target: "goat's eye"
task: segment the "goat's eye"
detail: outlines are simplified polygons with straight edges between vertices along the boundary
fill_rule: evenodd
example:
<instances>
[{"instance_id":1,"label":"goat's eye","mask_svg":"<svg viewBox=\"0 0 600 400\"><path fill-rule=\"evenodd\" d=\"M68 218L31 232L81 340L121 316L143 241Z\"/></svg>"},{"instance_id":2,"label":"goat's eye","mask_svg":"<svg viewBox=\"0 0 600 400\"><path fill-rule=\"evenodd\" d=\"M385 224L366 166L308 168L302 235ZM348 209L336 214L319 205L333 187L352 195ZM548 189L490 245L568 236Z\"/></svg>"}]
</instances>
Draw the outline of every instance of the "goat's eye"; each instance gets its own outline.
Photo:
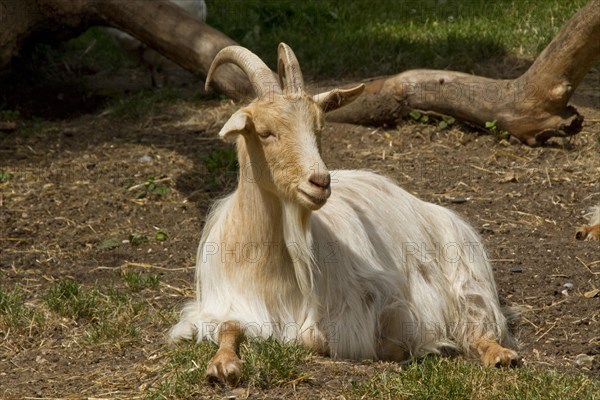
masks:
<instances>
[{"instance_id":1,"label":"goat's eye","mask_svg":"<svg viewBox=\"0 0 600 400\"><path fill-rule=\"evenodd\" d=\"M258 134L262 139L266 139L272 137L274 137L274 134L270 131L266 131L264 132L259 132Z\"/></svg>"}]
</instances>

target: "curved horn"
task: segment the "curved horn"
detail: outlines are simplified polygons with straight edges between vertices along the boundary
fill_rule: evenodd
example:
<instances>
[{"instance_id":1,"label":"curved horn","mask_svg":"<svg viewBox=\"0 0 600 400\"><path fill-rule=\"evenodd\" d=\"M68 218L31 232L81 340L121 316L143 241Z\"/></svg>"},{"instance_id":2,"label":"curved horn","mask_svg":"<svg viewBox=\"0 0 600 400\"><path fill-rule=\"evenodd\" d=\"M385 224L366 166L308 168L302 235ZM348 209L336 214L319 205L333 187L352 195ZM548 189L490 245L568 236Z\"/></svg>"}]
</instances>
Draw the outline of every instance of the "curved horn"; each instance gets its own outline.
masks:
<instances>
[{"instance_id":1,"label":"curved horn","mask_svg":"<svg viewBox=\"0 0 600 400\"><path fill-rule=\"evenodd\" d=\"M247 76L251 83L255 86L255 90L260 89L256 95L260 97L270 91L281 94L281 89L277 86L273 73L259 57L244 47L238 46L228 46L219 51L212 62L206 78L205 87L207 91L212 80L213 75L216 69L223 64L232 63L240 67Z\"/></svg>"},{"instance_id":2,"label":"curved horn","mask_svg":"<svg viewBox=\"0 0 600 400\"><path fill-rule=\"evenodd\" d=\"M286 43L280 43L278 47L278 78L282 89L293 88L295 91L304 89L304 85L302 73L297 59L291 48ZM285 86L283 80L283 72L285 72Z\"/></svg>"}]
</instances>

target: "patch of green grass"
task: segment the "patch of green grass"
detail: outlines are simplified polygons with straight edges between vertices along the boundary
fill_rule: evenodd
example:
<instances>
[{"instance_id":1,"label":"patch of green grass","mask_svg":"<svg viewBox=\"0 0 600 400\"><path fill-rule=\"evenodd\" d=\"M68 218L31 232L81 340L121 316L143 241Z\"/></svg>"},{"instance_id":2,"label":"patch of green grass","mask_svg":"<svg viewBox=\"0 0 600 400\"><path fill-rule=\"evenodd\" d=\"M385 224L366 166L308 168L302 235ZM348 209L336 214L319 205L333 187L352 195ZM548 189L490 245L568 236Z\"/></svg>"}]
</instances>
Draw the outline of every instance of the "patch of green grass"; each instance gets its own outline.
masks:
<instances>
[{"instance_id":1,"label":"patch of green grass","mask_svg":"<svg viewBox=\"0 0 600 400\"><path fill-rule=\"evenodd\" d=\"M6 332L9 330L17 330L23 327L40 325L43 321L42 315L32 308L25 305L25 296L21 289L18 286L9 291L3 288L0 288L0 332Z\"/></svg>"},{"instance_id":2,"label":"patch of green grass","mask_svg":"<svg viewBox=\"0 0 600 400\"><path fill-rule=\"evenodd\" d=\"M495 120L491 121L486 121L485 124L485 128L494 136L499 140L508 140L510 137L510 133L504 130L499 130L496 124L498 122Z\"/></svg>"},{"instance_id":3,"label":"patch of green grass","mask_svg":"<svg viewBox=\"0 0 600 400\"><path fill-rule=\"evenodd\" d=\"M108 295L104 299L103 304L98 309L94 321L88 328L86 332L85 337L88 343L95 344L110 343L121 347L126 343L137 339L139 334L139 328L135 322L143 317L148 317L144 315L146 304L140 301L134 299L130 296L114 289L109 291Z\"/></svg>"},{"instance_id":4,"label":"patch of green grass","mask_svg":"<svg viewBox=\"0 0 600 400\"><path fill-rule=\"evenodd\" d=\"M265 389L285 385L293 381L297 382L303 380L301 366L306 364L311 354L309 350L297 344L291 343L282 343L274 339L252 340L241 343L240 354L243 361L241 385L245 386ZM151 392L149 398L154 399L176 398L181 399L192 399L201 394L206 395L208 384L205 377L206 370L208 363L217 350L217 345L207 342L196 343L192 341L188 341L179 345L169 352L169 362L165 367L162 380Z\"/></svg>"},{"instance_id":5,"label":"patch of green grass","mask_svg":"<svg viewBox=\"0 0 600 400\"><path fill-rule=\"evenodd\" d=\"M109 102L107 106L107 113L114 118L121 119L135 120L156 113L159 106L181 99L181 95L174 88L162 88L142 91L126 96L121 96Z\"/></svg>"},{"instance_id":6,"label":"patch of green grass","mask_svg":"<svg viewBox=\"0 0 600 400\"><path fill-rule=\"evenodd\" d=\"M207 189L211 191L218 191L228 187L234 183L237 179L239 168L236 151L232 148L224 148L220 149L214 150L201 160L206 168L208 173L206 180Z\"/></svg>"},{"instance_id":7,"label":"patch of green grass","mask_svg":"<svg viewBox=\"0 0 600 400\"><path fill-rule=\"evenodd\" d=\"M356 78L395 73L406 69L423 67L461 70L469 72L479 63L500 58L507 54L530 58L538 54L556 34L564 22L585 4L585 0L566 1L558 0L504 0L492 2L481 0L464 1L458 0L438 1L408 0L404 1L336 0L307 0L302 2L293 0L232 0L212 7L208 2L209 13L207 22L258 54L273 69L276 65L276 49L279 42L285 42L293 48L308 79L349 77Z\"/></svg>"},{"instance_id":8,"label":"patch of green grass","mask_svg":"<svg viewBox=\"0 0 600 400\"><path fill-rule=\"evenodd\" d=\"M149 177L146 182L144 186L145 191L142 196L143 197L150 195L154 195L160 197L164 196L168 194L170 190L169 186L160 183L163 178L157 180L153 177Z\"/></svg>"},{"instance_id":9,"label":"patch of green grass","mask_svg":"<svg viewBox=\"0 0 600 400\"><path fill-rule=\"evenodd\" d=\"M309 359L311 354L307 348L295 343L283 343L272 338L265 340L253 340L244 342L241 347L241 359L245 361L242 366L243 381L250 386L264 389L275 386L283 385L293 380L299 381L301 377L301 366L305 364Z\"/></svg>"},{"instance_id":10,"label":"patch of green grass","mask_svg":"<svg viewBox=\"0 0 600 400\"><path fill-rule=\"evenodd\" d=\"M146 397L151 400L168 399L194 399L205 392L208 384L205 378L205 374L208 363L218 348L214 343L204 342L198 344L193 341L187 341L170 350L167 356L169 360L163 370L162 377L162 381L155 386Z\"/></svg>"},{"instance_id":11,"label":"patch of green grass","mask_svg":"<svg viewBox=\"0 0 600 400\"><path fill-rule=\"evenodd\" d=\"M133 246L138 246L140 245L148 242L148 238L146 235L133 233L129 235L129 243Z\"/></svg>"},{"instance_id":12,"label":"patch of green grass","mask_svg":"<svg viewBox=\"0 0 600 400\"><path fill-rule=\"evenodd\" d=\"M100 301L96 310L93 321L86 329L85 338L88 344L111 344L121 349L126 343L132 343L139 339L140 327L154 318L154 311L144 299L136 294L145 288L157 288L160 280L152 276L147 277L121 272L121 280L126 284L127 290L110 287L101 291Z\"/></svg>"},{"instance_id":13,"label":"patch of green grass","mask_svg":"<svg viewBox=\"0 0 600 400\"><path fill-rule=\"evenodd\" d=\"M484 368L471 362L457 358L452 359L435 357L428 357L421 362L412 363L403 368L396 368L376 373L365 381L359 382L354 381L345 398L358 399L471 399L479 398L494 399L512 399L516 400L527 399L561 400L574 399L599 399L600 383L582 374L570 374L526 368L506 369L498 369Z\"/></svg>"},{"instance_id":14,"label":"patch of green grass","mask_svg":"<svg viewBox=\"0 0 600 400\"><path fill-rule=\"evenodd\" d=\"M138 271L132 270L125 270L121 272L121 279L130 290L134 292L138 292L147 289L157 289L160 285L161 276L159 275L143 273Z\"/></svg>"},{"instance_id":15,"label":"patch of green grass","mask_svg":"<svg viewBox=\"0 0 600 400\"><path fill-rule=\"evenodd\" d=\"M65 317L76 320L83 319L92 319L95 315L99 300L98 292L94 290L84 290L79 283L70 279L57 281L47 292L45 298L45 302L51 310Z\"/></svg>"},{"instance_id":16,"label":"patch of green grass","mask_svg":"<svg viewBox=\"0 0 600 400\"><path fill-rule=\"evenodd\" d=\"M139 334L138 328L127 319L122 318L117 320L99 320L87 331L85 337L88 342L92 344L96 344L108 341L108 342L122 346L124 342L137 338Z\"/></svg>"},{"instance_id":17,"label":"patch of green grass","mask_svg":"<svg viewBox=\"0 0 600 400\"><path fill-rule=\"evenodd\" d=\"M144 274L133 271L127 271L121 274L121 278L127 289L112 287L84 286L71 279L62 280L57 282L49 288L44 297L45 302L49 309L63 317L73 319L84 328L84 338L88 344L109 344L121 347L125 344L138 339L140 328L143 324L154 323L155 312L142 295L138 294L144 289L157 289L160 283L160 277L156 275ZM161 321L165 318L159 317Z\"/></svg>"}]
</instances>

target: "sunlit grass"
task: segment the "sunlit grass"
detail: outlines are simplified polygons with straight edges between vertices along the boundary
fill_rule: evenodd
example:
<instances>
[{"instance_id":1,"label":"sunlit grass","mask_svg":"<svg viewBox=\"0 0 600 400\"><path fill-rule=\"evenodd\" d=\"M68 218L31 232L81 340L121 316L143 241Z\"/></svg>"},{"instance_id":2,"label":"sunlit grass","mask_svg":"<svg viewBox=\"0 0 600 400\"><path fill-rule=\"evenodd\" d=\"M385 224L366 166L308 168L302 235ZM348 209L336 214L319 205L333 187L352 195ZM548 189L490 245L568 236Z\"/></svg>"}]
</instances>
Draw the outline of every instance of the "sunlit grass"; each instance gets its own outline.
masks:
<instances>
[{"instance_id":1,"label":"sunlit grass","mask_svg":"<svg viewBox=\"0 0 600 400\"><path fill-rule=\"evenodd\" d=\"M458 0L438 1L410 0L406 1L370 0L347 1L341 0L321 1L317 0L297 1L232 0L225 3L208 2L208 22L259 54L271 67L275 65L276 45L283 40L292 47L298 56L305 74L313 79L348 77L353 78L392 73L411 68L450 68L469 71L482 62L499 60L506 55L533 59L556 34L564 22L587 2L580 0L568 2L557 0L500 1L490 2L481 0L463 1Z\"/></svg>"},{"instance_id":2,"label":"sunlit grass","mask_svg":"<svg viewBox=\"0 0 600 400\"><path fill-rule=\"evenodd\" d=\"M474 363L458 358L453 359L429 357L421 362L412 363L403 368L394 368L376 373L362 381L353 381L346 398L357 399L508 399L520 400L531 399L557 400L580 399L599 399L600 382L582 374L561 373L546 369L523 368L509 369L500 369L484 368Z\"/></svg>"},{"instance_id":3,"label":"sunlit grass","mask_svg":"<svg viewBox=\"0 0 600 400\"><path fill-rule=\"evenodd\" d=\"M257 389L269 389L305 381L313 375L303 372L303 368L309 361L312 353L305 348L295 343L283 343L270 338L266 340L252 340L243 342L240 351L241 359L243 360L241 386ZM162 380L151 390L150 399L195 399L199 394L208 395L214 388L207 381L205 375L207 365L218 348L215 344L208 342L197 343L190 341L179 344L168 353L168 361L163 369Z\"/></svg>"},{"instance_id":4,"label":"sunlit grass","mask_svg":"<svg viewBox=\"0 0 600 400\"><path fill-rule=\"evenodd\" d=\"M120 272L120 279L125 287L119 288L115 286L83 285L72 279L61 280L54 283L46 292L44 296L44 301L49 310L57 316L72 321L83 328L83 337L86 343L93 345L110 344L121 348L128 343L139 340L139 333L142 327L151 325L156 321L165 319L160 315L160 310L156 310L146 299L145 294L157 291L160 283L160 276L131 270Z\"/></svg>"},{"instance_id":5,"label":"sunlit grass","mask_svg":"<svg viewBox=\"0 0 600 400\"><path fill-rule=\"evenodd\" d=\"M0 334L6 334L9 330L14 330L18 331L25 328L37 327L42 324L44 319L42 314L32 306L26 305L26 295L19 285L11 289L7 289L0 287Z\"/></svg>"}]
</instances>

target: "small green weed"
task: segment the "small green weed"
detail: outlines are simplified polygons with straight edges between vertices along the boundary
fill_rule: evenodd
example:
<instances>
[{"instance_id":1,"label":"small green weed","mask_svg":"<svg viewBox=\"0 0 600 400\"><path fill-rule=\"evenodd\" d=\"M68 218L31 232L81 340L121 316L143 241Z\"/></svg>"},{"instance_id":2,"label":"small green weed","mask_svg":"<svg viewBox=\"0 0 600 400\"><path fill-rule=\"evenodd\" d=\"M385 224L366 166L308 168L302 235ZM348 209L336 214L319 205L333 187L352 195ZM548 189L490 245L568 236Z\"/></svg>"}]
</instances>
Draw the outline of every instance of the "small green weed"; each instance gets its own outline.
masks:
<instances>
[{"instance_id":1,"label":"small green weed","mask_svg":"<svg viewBox=\"0 0 600 400\"><path fill-rule=\"evenodd\" d=\"M455 118L450 116L443 115L441 118L437 117L431 118L427 115L415 110L411 112L410 111L409 115L412 119L423 124L426 124L437 120L437 125L439 129L445 129L451 126L455 123Z\"/></svg>"},{"instance_id":2,"label":"small green weed","mask_svg":"<svg viewBox=\"0 0 600 400\"><path fill-rule=\"evenodd\" d=\"M160 241L166 241L168 238L168 233L164 231L160 230L156 232L155 236L155 240Z\"/></svg>"},{"instance_id":3,"label":"small green weed","mask_svg":"<svg viewBox=\"0 0 600 400\"><path fill-rule=\"evenodd\" d=\"M225 148L219 149L213 151L207 156L202 160L207 169L209 173L213 174L213 173L225 171L230 172L236 172L239 168L238 164L237 155L233 148Z\"/></svg>"},{"instance_id":4,"label":"small green weed","mask_svg":"<svg viewBox=\"0 0 600 400\"><path fill-rule=\"evenodd\" d=\"M168 194L170 189L168 186L161 183L162 179L160 177L157 181L154 177L148 177L148 178L145 184L145 191L144 196L151 194L159 197L164 196Z\"/></svg>"},{"instance_id":5,"label":"small green weed","mask_svg":"<svg viewBox=\"0 0 600 400\"><path fill-rule=\"evenodd\" d=\"M161 278L160 275L148 274L143 273L138 271L130 270L125 270L121 272L121 279L131 291L136 292L146 289L156 289L160 286L160 282Z\"/></svg>"},{"instance_id":6,"label":"small green weed","mask_svg":"<svg viewBox=\"0 0 600 400\"><path fill-rule=\"evenodd\" d=\"M14 176L13 174L9 172L4 170L0 170L0 183L5 183L12 179Z\"/></svg>"},{"instance_id":7,"label":"small green weed","mask_svg":"<svg viewBox=\"0 0 600 400\"><path fill-rule=\"evenodd\" d=\"M140 245L148 242L148 238L146 235L133 233L134 234L130 234L129 239L129 243L133 246L138 246Z\"/></svg>"},{"instance_id":8,"label":"small green weed","mask_svg":"<svg viewBox=\"0 0 600 400\"><path fill-rule=\"evenodd\" d=\"M173 180L170 177L164 176L157 177L153 176L148 176L145 182L139 184L135 184L134 185L132 181L128 181L126 186L128 192L133 192L138 199L147 198L152 198L158 199L167 196L170 191L170 187L166 183Z\"/></svg>"},{"instance_id":9,"label":"small green weed","mask_svg":"<svg viewBox=\"0 0 600 400\"><path fill-rule=\"evenodd\" d=\"M414 110L416 111L411 111L409 114L410 117L414 120L422 123L425 124L429 122L429 116L421 113L421 112Z\"/></svg>"},{"instance_id":10,"label":"small green weed","mask_svg":"<svg viewBox=\"0 0 600 400\"><path fill-rule=\"evenodd\" d=\"M442 118L443 119L438 122L438 128L443 129L445 129L451 126L455 123L455 118L453 117L444 115Z\"/></svg>"},{"instance_id":11,"label":"small green weed","mask_svg":"<svg viewBox=\"0 0 600 400\"><path fill-rule=\"evenodd\" d=\"M498 121L495 120L491 121L486 121L485 124L485 128L493 135L500 140L508 140L510 137L510 133L504 130L499 130L497 126L497 122Z\"/></svg>"}]
</instances>

